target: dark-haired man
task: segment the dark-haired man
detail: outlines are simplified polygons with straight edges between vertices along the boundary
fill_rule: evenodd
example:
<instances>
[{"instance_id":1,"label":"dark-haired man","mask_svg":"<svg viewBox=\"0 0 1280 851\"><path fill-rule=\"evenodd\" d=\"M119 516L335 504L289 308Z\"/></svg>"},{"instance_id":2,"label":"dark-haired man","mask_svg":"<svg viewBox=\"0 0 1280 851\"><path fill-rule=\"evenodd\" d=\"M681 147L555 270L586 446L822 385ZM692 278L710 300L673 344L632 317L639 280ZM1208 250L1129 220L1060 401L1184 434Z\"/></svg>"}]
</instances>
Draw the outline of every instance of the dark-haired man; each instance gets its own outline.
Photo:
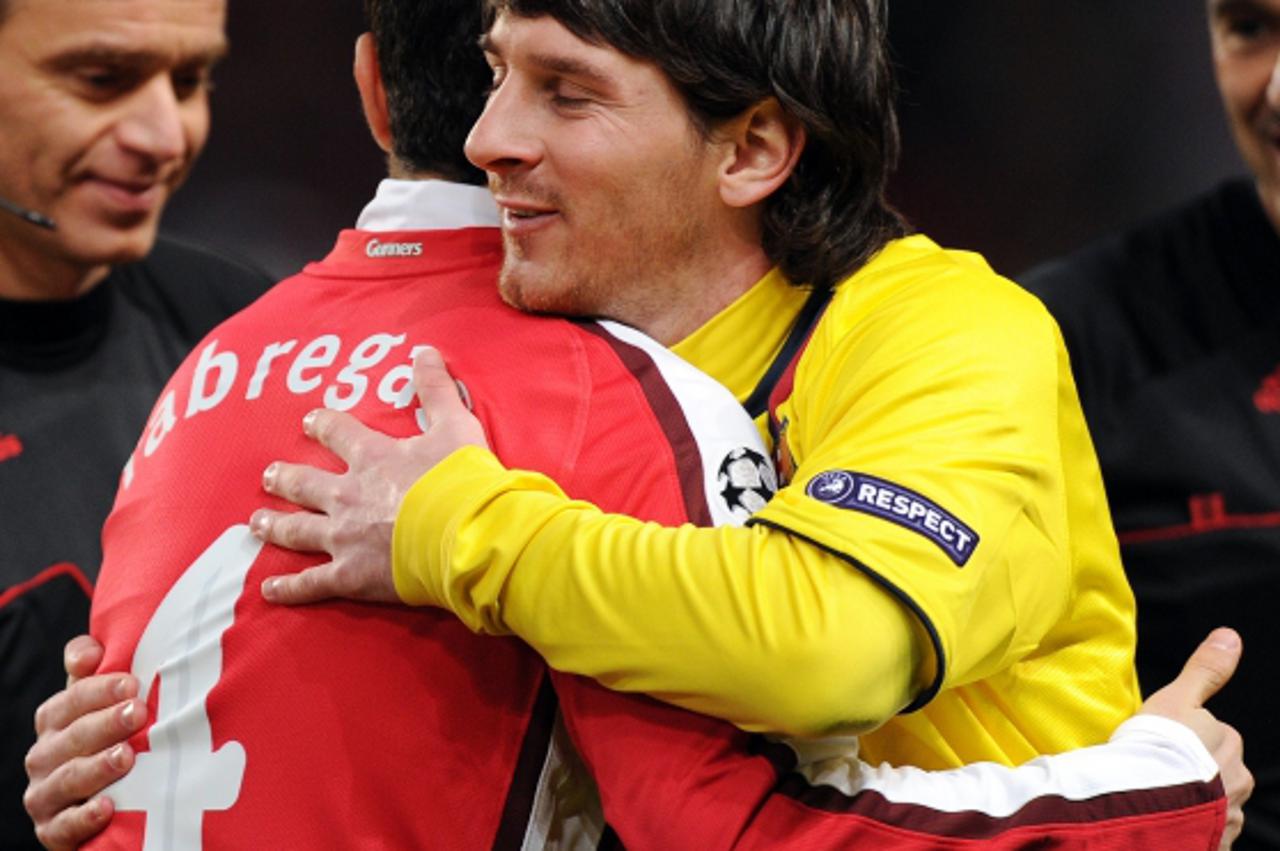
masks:
<instances>
[{"instance_id":1,"label":"dark-haired man","mask_svg":"<svg viewBox=\"0 0 1280 851\"><path fill-rule=\"evenodd\" d=\"M745 529L661 529L568 501L550 480L505 468L485 449L430 435L413 442L423 467L439 462L410 492L394 526L395 580L381 551L332 538L324 515L260 513L255 528L269 542L334 553L333 563L265 586L269 599L297 603L339 593L447 607L475 631L522 636L555 667L731 720L743 728L809 736L863 730L866 756L938 769L983 759L1011 763L1100 740L1137 705L1132 598L1122 573L1099 479L1056 326L1041 305L970 254L944 251L922 236L909 236L882 196L897 143L881 2L494 1L483 46L494 70L494 87L466 150L486 170L503 215L505 257L500 285L507 301L525 309L614 318L646 331L723 382L770 424L785 486ZM359 452L345 478L284 465L268 477L267 490L332 515L339 528L370 527L366 541L390 541L399 493L366 494L378 508L361 505L361 481L376 481L383 440L331 412L324 427Z\"/></svg>"},{"instance_id":2,"label":"dark-haired man","mask_svg":"<svg viewBox=\"0 0 1280 851\"><path fill-rule=\"evenodd\" d=\"M181 836L181 846L579 847L594 840L587 792L564 781L573 777L548 723L554 703L539 662L516 642L472 636L447 615L336 604L303 611L267 606L252 590L263 577L314 561L255 543L241 525L261 465L276 452L319 458L295 431L299 415L318 402L354 411L396 434L449 426L435 417L458 393L452 381L422 390L418 424L410 408L407 356L422 335L439 335L499 451L552 469L572 491L664 522L707 521L732 487L763 496L764 459L734 450L722 463L711 447L733 434L733 417L757 437L732 398L629 329L533 319L500 306L494 286L499 244L493 205L479 188L424 178L466 174L460 135L421 147L399 137L421 122L415 90L445 61L454 94L470 79L448 48L423 57L403 54L408 45L473 43L465 25L471 4L385 0L371 4L378 49L367 35L358 43L357 76L373 134L390 153L392 173L353 231L343 232L333 254L215 331L178 372L159 405L106 530L107 562L95 607L95 628L106 641L107 668L133 670L159 702L135 769L109 793L117 811L108 840L131 847L154 834ZM1114 744L1012 772L988 765L931 777L866 766L842 751L808 751L804 771L775 786L794 756L719 722L569 677L555 678L565 722L600 782L604 810L629 848L921 846L963 837L1015 848L1026 836L1146 841L1197 835L1205 848L1217 841L1223 807L1212 761L1186 729L1154 717L1130 722ZM136 698L114 706L115 688L138 685L115 673L82 681L42 709L28 804L49 847L68 847L102 824L104 798L72 809L122 770L98 751L142 725L147 710ZM1230 734L1197 709L1212 679L1192 670L1151 709L1194 724L1228 766L1239 764ZM1228 676L1239 648L1227 642L1196 657L1220 679ZM1181 785L1193 808L1147 792L1152 783ZM467 104L445 101L431 112L435 132ZM168 519L165 537L156 536L148 518L158 511ZM976 810L986 816L951 820L937 811ZM1118 792L1101 811L1088 793ZM1089 829L1060 824L1081 817L1099 821ZM312 434L326 426L318 414L307 419ZM198 627L204 640L187 642L184 630ZM127 765L134 749L122 744L116 753ZM722 437L702 434L708 417Z\"/></svg>"},{"instance_id":3,"label":"dark-haired man","mask_svg":"<svg viewBox=\"0 0 1280 851\"><path fill-rule=\"evenodd\" d=\"M1215 75L1233 136L1249 172L1154 220L1032 270L1021 280L1044 300L1061 324L1102 468L1126 570L1138 601L1138 674L1145 688L1161 681L1179 665L1190 635L1207 623L1230 617L1253 647L1277 647L1280 633L1272 602L1280 591L1280 380L1280 76L1280 0L1208 0L1207 5ZM1280 848L1280 734L1263 700L1280 674L1280 657L1270 653L1251 658L1234 690L1216 705L1237 723L1250 742L1258 784L1241 847Z\"/></svg>"},{"instance_id":4,"label":"dark-haired man","mask_svg":"<svg viewBox=\"0 0 1280 851\"><path fill-rule=\"evenodd\" d=\"M267 278L222 258L156 236L160 213L199 155L208 133L208 72L226 50L223 0L0 0L0 362L0 760L0 848L34 847L20 799L26 781L21 758L32 743L29 718L39 703L63 685L60 646L87 627L90 589L101 561L100 533L126 459L161 386L189 349L209 328L266 290Z\"/></svg>"}]
</instances>

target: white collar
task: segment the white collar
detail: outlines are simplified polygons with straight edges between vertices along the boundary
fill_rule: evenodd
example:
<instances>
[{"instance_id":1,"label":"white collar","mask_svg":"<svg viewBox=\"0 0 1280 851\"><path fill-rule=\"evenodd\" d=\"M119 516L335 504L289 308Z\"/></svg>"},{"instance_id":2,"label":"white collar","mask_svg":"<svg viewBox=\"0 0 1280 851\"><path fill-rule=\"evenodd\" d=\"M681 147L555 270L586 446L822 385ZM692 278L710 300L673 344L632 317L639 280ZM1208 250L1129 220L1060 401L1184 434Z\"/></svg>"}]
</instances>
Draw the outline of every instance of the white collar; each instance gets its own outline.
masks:
<instances>
[{"instance_id":1,"label":"white collar","mask_svg":"<svg viewBox=\"0 0 1280 851\"><path fill-rule=\"evenodd\" d=\"M451 230L469 227L499 227L499 214L497 206L488 190L483 187L434 179L420 180L388 179L380 181L375 197L362 211L357 221L357 229L366 231Z\"/></svg>"}]
</instances>

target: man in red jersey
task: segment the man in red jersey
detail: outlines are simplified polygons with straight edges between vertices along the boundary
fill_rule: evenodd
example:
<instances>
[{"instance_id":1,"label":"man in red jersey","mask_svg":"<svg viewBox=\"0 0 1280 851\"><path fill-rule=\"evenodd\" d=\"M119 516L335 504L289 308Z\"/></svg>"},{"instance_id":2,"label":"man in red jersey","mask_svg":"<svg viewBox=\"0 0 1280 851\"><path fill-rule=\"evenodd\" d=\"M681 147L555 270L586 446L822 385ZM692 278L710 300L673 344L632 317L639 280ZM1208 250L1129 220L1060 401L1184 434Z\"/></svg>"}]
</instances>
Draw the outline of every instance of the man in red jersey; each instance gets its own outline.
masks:
<instances>
[{"instance_id":1,"label":"man in red jersey","mask_svg":"<svg viewBox=\"0 0 1280 851\"><path fill-rule=\"evenodd\" d=\"M659 348L627 329L531 319L500 306L493 288L498 246L482 191L429 176L460 177L443 158L419 159L404 142L398 50L466 16L451 7L434 20L420 4L377 3L373 20L379 49L365 36L358 51L357 75L374 135L392 155L391 179L332 254L208 337L169 384L138 447L106 532L108 561L95 612L95 631L107 642L106 670L131 669L144 684L143 699L127 701L133 730L150 714L156 723L117 754L137 764L110 793L118 813L102 847L134 847L170 836L183 846L542 847L599 842L586 790L570 781L572 758L558 744L545 670L522 645L473 636L446 618L343 603L305 611L271 608L246 587L315 559L261 548L240 523L254 504L257 471L272 456L324 462L321 452L296 434L295 421L318 404L352 413L398 436L449 426L434 418L438 393L455 394L453 384L424 390L422 411L412 412L409 359L419 341L430 340L445 353L499 453L558 476L570 493L667 524L730 518L743 489L767 496L768 468L752 456L754 432L706 435L704 418L726 423L737 403ZM567 677L555 677L565 725L599 782L606 816L629 847L774 847L783 844L925 848L950 838L1008 847L1048 838L1137 843L1198 836L1201 848L1217 845L1224 807L1214 763L1183 727L1140 718L1112 745L1014 771L983 766L929 776L871 769L840 753L806 754L802 771L788 774L796 756L724 724ZM74 727L59 707L90 708L64 698L44 712L28 802L50 848L70 846L99 809L67 810L42 781L81 781L80 800L122 772L93 751L109 742L79 737L80 758L63 766ZM80 683L79 696L130 682L116 675ZM1044 782L1047 767L1080 782L1073 789ZM114 706L86 719L105 729L120 716ZM308 430L324 432L324 416L308 418Z\"/></svg>"}]
</instances>

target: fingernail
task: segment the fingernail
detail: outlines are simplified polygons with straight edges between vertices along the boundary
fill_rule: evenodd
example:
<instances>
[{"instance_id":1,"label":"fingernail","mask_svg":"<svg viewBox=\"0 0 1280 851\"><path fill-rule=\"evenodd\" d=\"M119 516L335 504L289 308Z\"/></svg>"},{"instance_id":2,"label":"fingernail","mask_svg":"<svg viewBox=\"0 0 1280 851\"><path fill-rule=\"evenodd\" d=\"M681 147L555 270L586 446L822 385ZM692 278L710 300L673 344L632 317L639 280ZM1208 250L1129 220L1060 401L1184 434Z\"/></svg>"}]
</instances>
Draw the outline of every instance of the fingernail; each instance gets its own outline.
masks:
<instances>
[{"instance_id":1,"label":"fingernail","mask_svg":"<svg viewBox=\"0 0 1280 851\"><path fill-rule=\"evenodd\" d=\"M268 578L262 583L261 590L264 598L271 599L278 583L277 578Z\"/></svg>"},{"instance_id":2,"label":"fingernail","mask_svg":"<svg viewBox=\"0 0 1280 851\"><path fill-rule=\"evenodd\" d=\"M130 701L124 708L121 713L121 719L129 730L134 729L137 723L138 714L137 710L136 703Z\"/></svg>"},{"instance_id":3,"label":"fingernail","mask_svg":"<svg viewBox=\"0 0 1280 851\"><path fill-rule=\"evenodd\" d=\"M454 378L454 381L458 394L468 411L474 411L474 408L471 396L465 384L460 380Z\"/></svg>"},{"instance_id":4,"label":"fingernail","mask_svg":"<svg viewBox=\"0 0 1280 851\"><path fill-rule=\"evenodd\" d=\"M124 700L132 696L130 687L130 683L128 679L122 677L115 682L113 686L113 694L116 700Z\"/></svg>"},{"instance_id":5,"label":"fingernail","mask_svg":"<svg viewBox=\"0 0 1280 851\"><path fill-rule=\"evenodd\" d=\"M312 437L313 431L314 423L319 411L314 409L313 409L304 416L303 421L303 429L305 434Z\"/></svg>"},{"instance_id":6,"label":"fingernail","mask_svg":"<svg viewBox=\"0 0 1280 851\"><path fill-rule=\"evenodd\" d=\"M270 491L274 486L279 470L279 466L278 462L272 462L263 472L262 480L264 488Z\"/></svg>"},{"instance_id":7,"label":"fingernail","mask_svg":"<svg viewBox=\"0 0 1280 851\"><path fill-rule=\"evenodd\" d=\"M1223 650L1234 651L1240 647L1240 636L1235 632L1229 630L1214 632L1210 641L1210 645Z\"/></svg>"},{"instance_id":8,"label":"fingernail","mask_svg":"<svg viewBox=\"0 0 1280 851\"><path fill-rule=\"evenodd\" d=\"M100 821L106 818L108 814L108 810L106 800L100 796L92 800L90 807L90 816L93 821Z\"/></svg>"},{"instance_id":9,"label":"fingernail","mask_svg":"<svg viewBox=\"0 0 1280 851\"><path fill-rule=\"evenodd\" d=\"M118 744L109 751L107 755L107 761L112 768L118 771L122 771L126 768L124 744Z\"/></svg>"},{"instance_id":10,"label":"fingernail","mask_svg":"<svg viewBox=\"0 0 1280 851\"><path fill-rule=\"evenodd\" d=\"M262 511L258 511L251 516L250 523L250 529L252 536L264 541L269 530L270 522L269 515Z\"/></svg>"}]
</instances>

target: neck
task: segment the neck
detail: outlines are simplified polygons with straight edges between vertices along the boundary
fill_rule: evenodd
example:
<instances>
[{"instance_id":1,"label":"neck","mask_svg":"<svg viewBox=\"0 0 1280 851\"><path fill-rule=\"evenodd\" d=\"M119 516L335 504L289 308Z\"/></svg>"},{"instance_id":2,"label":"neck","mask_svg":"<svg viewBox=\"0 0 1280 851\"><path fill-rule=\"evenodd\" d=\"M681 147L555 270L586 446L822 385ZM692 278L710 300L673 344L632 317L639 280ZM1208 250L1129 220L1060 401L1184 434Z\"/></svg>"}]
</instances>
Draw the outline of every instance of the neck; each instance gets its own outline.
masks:
<instances>
[{"instance_id":1,"label":"neck","mask_svg":"<svg viewBox=\"0 0 1280 851\"><path fill-rule=\"evenodd\" d=\"M714 246L713 250L702 250L684 258L673 258L672 269L679 269L678 278L666 287L667 298L663 300L661 288L656 294L662 302L648 319L639 324L631 323L664 345L671 346L683 340L743 295L773 267L762 247L758 211L750 209L723 220L721 226L700 235L702 246Z\"/></svg>"},{"instance_id":2,"label":"neck","mask_svg":"<svg viewBox=\"0 0 1280 851\"><path fill-rule=\"evenodd\" d=\"M387 178L401 180L425 180L438 178L438 175L432 172L415 171L399 158L393 155L388 155L387 162Z\"/></svg>"},{"instance_id":3,"label":"neck","mask_svg":"<svg viewBox=\"0 0 1280 851\"><path fill-rule=\"evenodd\" d=\"M388 157L387 177L393 179L415 181L436 180L457 183L465 183L443 173L430 170L416 170L393 155ZM476 180L473 185L485 186L484 180Z\"/></svg>"},{"instance_id":4,"label":"neck","mask_svg":"<svg viewBox=\"0 0 1280 851\"><path fill-rule=\"evenodd\" d=\"M771 264L761 251L726 264L722 262L701 270L686 270L682 283L659 292L647 305L639 305L635 316L617 318L649 335L665 346L672 346L689 336L745 293L771 269Z\"/></svg>"},{"instance_id":5,"label":"neck","mask_svg":"<svg viewBox=\"0 0 1280 851\"><path fill-rule=\"evenodd\" d=\"M38 244L45 238L43 234L32 235L28 232L25 236L0 235L0 297L13 300L34 301L57 301L73 299L87 292L103 280L111 270L109 265L88 266L54 257L40 250Z\"/></svg>"}]
</instances>

